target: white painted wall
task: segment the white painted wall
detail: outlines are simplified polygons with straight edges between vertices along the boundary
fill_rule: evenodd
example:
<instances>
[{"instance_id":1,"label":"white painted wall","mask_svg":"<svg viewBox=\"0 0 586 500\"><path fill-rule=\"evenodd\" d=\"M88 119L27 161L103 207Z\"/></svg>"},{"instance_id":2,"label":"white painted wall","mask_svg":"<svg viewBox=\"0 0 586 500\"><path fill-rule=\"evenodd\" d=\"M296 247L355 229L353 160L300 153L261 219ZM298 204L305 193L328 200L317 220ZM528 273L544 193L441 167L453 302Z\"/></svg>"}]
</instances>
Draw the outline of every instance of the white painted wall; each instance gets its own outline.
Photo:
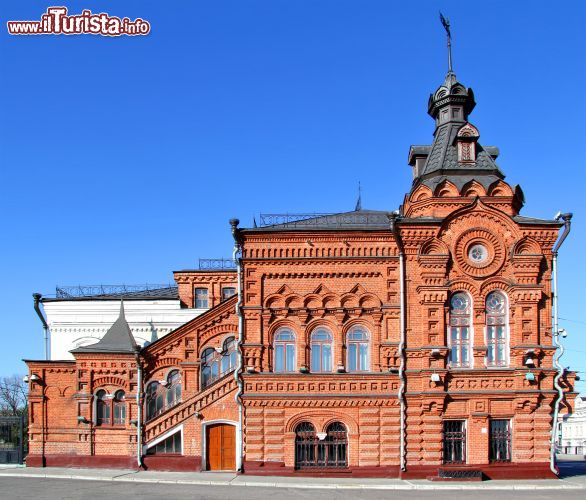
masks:
<instances>
[{"instance_id":1,"label":"white painted wall","mask_svg":"<svg viewBox=\"0 0 586 500\"><path fill-rule=\"evenodd\" d=\"M50 302L43 302L43 307L50 330L50 360L62 360L73 359L73 355L69 351L77 347L93 344L103 337L106 332L119 316L120 306L120 300L61 300ZM181 309L179 299L154 299L150 300L124 300L125 315L137 343L141 345L161 337L206 311L206 309Z\"/></svg>"},{"instance_id":2,"label":"white painted wall","mask_svg":"<svg viewBox=\"0 0 586 500\"><path fill-rule=\"evenodd\" d=\"M574 410L573 414L560 416L561 438L558 443L562 448L569 447L574 448L578 448L580 454L586 455L586 396L579 396L576 397ZM568 450L570 454L575 453L575 450Z\"/></svg>"}]
</instances>

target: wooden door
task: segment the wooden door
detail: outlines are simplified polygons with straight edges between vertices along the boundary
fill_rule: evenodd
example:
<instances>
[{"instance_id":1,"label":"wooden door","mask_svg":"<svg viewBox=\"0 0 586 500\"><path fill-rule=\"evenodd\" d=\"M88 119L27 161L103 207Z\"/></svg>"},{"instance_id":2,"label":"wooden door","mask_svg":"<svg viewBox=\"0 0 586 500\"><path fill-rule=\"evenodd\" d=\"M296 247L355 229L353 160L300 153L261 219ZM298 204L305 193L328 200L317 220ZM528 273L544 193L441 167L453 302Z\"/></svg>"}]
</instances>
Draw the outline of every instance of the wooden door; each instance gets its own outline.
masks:
<instances>
[{"instance_id":1,"label":"wooden door","mask_svg":"<svg viewBox=\"0 0 586 500\"><path fill-rule=\"evenodd\" d=\"M226 424L215 424L207 427L206 433L207 441L207 470L235 470L235 426Z\"/></svg>"}]
</instances>

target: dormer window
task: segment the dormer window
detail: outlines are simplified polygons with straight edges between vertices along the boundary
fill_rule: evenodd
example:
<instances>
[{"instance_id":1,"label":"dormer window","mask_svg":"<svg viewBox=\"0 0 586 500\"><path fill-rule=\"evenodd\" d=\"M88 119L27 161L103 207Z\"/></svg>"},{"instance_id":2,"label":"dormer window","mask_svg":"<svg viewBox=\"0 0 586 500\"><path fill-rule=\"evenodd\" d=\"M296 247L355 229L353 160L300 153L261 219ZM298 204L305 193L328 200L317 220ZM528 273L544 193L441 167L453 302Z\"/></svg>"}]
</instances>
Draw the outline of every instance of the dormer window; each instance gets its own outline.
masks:
<instances>
[{"instance_id":1,"label":"dormer window","mask_svg":"<svg viewBox=\"0 0 586 500\"><path fill-rule=\"evenodd\" d=\"M458 132L456 139L458 151L458 161L461 163L474 163L476 160L476 143L479 137L478 131L475 127L468 123L466 123Z\"/></svg>"}]
</instances>

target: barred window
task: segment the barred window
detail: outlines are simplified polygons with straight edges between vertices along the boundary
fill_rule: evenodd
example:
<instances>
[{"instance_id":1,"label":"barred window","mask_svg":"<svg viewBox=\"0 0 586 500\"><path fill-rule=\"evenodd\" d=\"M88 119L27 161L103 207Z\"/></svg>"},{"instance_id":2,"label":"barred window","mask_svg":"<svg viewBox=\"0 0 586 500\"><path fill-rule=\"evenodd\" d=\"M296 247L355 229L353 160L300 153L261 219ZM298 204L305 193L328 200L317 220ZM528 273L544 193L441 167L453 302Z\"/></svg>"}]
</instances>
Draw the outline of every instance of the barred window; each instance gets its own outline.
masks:
<instances>
[{"instance_id":1,"label":"barred window","mask_svg":"<svg viewBox=\"0 0 586 500\"><path fill-rule=\"evenodd\" d=\"M490 421L490 462L511 462L511 435L510 420L506 419L495 419Z\"/></svg>"},{"instance_id":2,"label":"barred window","mask_svg":"<svg viewBox=\"0 0 586 500\"><path fill-rule=\"evenodd\" d=\"M453 295L450 301L450 307L449 330L448 341L450 349L450 357L449 362L451 367L470 367L471 329L471 301L468 295L463 292L458 292Z\"/></svg>"},{"instance_id":3,"label":"barred window","mask_svg":"<svg viewBox=\"0 0 586 500\"><path fill-rule=\"evenodd\" d=\"M443 422L443 462L447 464L464 463L466 462L466 428L465 421L461 420L448 420Z\"/></svg>"},{"instance_id":4,"label":"barred window","mask_svg":"<svg viewBox=\"0 0 586 500\"><path fill-rule=\"evenodd\" d=\"M508 343L507 320L508 314L507 301L505 295L499 291L493 291L486 297L486 333L487 349L487 366L508 366Z\"/></svg>"}]
</instances>

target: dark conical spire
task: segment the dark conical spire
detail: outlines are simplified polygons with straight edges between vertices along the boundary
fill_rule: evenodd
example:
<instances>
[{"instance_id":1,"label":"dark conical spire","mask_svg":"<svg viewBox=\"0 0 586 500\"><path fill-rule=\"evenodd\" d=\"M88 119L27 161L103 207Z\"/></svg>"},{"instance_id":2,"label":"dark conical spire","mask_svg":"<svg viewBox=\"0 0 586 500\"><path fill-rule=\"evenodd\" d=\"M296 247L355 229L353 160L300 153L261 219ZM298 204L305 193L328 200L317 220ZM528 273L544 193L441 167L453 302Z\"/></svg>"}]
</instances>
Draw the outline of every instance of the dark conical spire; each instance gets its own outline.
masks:
<instances>
[{"instance_id":1,"label":"dark conical spire","mask_svg":"<svg viewBox=\"0 0 586 500\"><path fill-rule=\"evenodd\" d=\"M116 353L135 353L138 347L127 321L125 317L124 303L121 299L119 317L113 324L103 337L97 343L75 349L69 352L76 353L89 353L93 352L97 353L101 352Z\"/></svg>"},{"instance_id":2,"label":"dark conical spire","mask_svg":"<svg viewBox=\"0 0 586 500\"><path fill-rule=\"evenodd\" d=\"M458 81L452 66L450 23L440 14L440 18L448 36L448 70L443 82L428 99L428 113L435 121L434 142L429 146L412 146L409 155L409 164L413 167L414 179L413 189L422 182L433 190L442 182L448 179L459 188L473 179L481 183L486 188L496 181L505 177L494 162L499 153L496 147L483 147L478 143L479 135L478 129L467 121L476 104L473 91Z\"/></svg>"}]
</instances>

